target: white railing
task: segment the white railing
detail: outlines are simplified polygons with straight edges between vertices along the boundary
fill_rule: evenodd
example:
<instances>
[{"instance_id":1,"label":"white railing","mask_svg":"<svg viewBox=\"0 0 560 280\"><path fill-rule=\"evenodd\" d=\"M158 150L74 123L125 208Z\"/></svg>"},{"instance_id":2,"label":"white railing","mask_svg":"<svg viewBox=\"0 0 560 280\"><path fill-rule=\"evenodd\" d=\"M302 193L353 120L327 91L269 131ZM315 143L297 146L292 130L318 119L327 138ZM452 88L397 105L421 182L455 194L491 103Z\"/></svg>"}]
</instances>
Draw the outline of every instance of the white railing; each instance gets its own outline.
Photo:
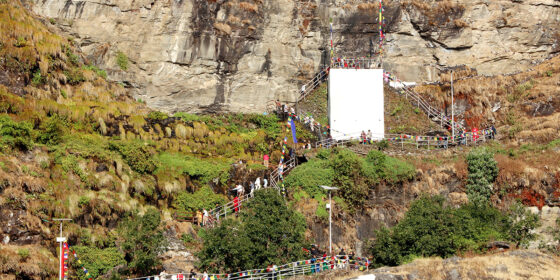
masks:
<instances>
[{"instance_id":1,"label":"white railing","mask_svg":"<svg viewBox=\"0 0 560 280\"><path fill-rule=\"evenodd\" d=\"M395 90L402 95L404 95L407 100L410 98L410 102L415 105L426 113L430 119L435 118L435 121L440 123L443 128L444 125L450 127L455 123L455 129L458 130L465 129L462 125L454 121L447 117L444 113L437 109L432 106L417 93L409 88L410 87L403 82L398 79L393 79L394 82L402 85L399 87L395 87Z\"/></svg>"},{"instance_id":2,"label":"white railing","mask_svg":"<svg viewBox=\"0 0 560 280\"><path fill-rule=\"evenodd\" d=\"M331 68L336 69L367 69L380 68L380 62L378 59L366 58L333 58L331 61Z\"/></svg>"},{"instance_id":3,"label":"white railing","mask_svg":"<svg viewBox=\"0 0 560 280\"><path fill-rule=\"evenodd\" d=\"M253 196L253 194L249 193L237 198L237 205L233 200L223 205L217 207L209 211L209 216L206 222L205 226L213 226L222 219L237 212L241 211L243 204L250 200ZM278 189L280 192L280 187L277 185L280 180L280 172L277 166L271 173L269 177L269 185L260 187L259 189L255 189L254 191L259 191L259 190L272 187ZM296 161L295 156L284 162L283 172L284 176L296 166Z\"/></svg>"},{"instance_id":4,"label":"white railing","mask_svg":"<svg viewBox=\"0 0 560 280\"><path fill-rule=\"evenodd\" d=\"M367 271L370 264L368 258L351 257L347 255L340 255L331 257L322 257L293 262L278 267L272 268L255 269L227 274L209 274L205 280L214 279L228 279L232 280L241 279L268 279L273 280L280 279L284 279L297 276L313 275L330 271L351 270ZM204 276L199 272L195 277L187 273L179 273L177 274L164 274L135 278L130 278L127 280L184 280L193 279L202 280Z\"/></svg>"},{"instance_id":5,"label":"white railing","mask_svg":"<svg viewBox=\"0 0 560 280\"><path fill-rule=\"evenodd\" d=\"M448 149L449 147L474 145L487 141L495 137L491 128L480 130L477 136L471 132L458 135L453 139L451 136L417 136L405 134L385 134L380 137L380 134L372 140L365 140L365 141L358 136L343 140L325 139L316 142L312 144L312 147L317 148L348 147L351 147L355 145L370 145L382 140L387 140L388 144L401 146L404 150L404 145L414 146L418 149L425 147L428 149ZM357 149L353 149L351 150L360 151Z\"/></svg>"},{"instance_id":6,"label":"white railing","mask_svg":"<svg viewBox=\"0 0 560 280\"><path fill-rule=\"evenodd\" d=\"M326 67L328 68L322 68L319 73L318 73L309 81L301 88L305 90L300 90L300 94L297 100L297 102L299 102L303 100L315 89L321 84L326 77L330 68Z\"/></svg>"}]
</instances>

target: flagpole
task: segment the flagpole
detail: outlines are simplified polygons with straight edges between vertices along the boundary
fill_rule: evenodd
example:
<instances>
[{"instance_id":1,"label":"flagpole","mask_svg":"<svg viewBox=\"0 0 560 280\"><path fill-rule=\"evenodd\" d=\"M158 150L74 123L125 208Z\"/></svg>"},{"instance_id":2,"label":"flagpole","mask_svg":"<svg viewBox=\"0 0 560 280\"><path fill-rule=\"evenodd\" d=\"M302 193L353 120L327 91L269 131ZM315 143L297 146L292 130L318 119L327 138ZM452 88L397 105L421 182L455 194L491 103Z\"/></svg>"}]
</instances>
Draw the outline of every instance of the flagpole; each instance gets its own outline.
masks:
<instances>
[{"instance_id":1,"label":"flagpole","mask_svg":"<svg viewBox=\"0 0 560 280\"><path fill-rule=\"evenodd\" d=\"M67 241L66 237L63 236L62 228L64 220L65 221L71 221L72 219L65 218L62 218L58 219L52 219L55 221L60 221L60 236L56 238L56 240L59 244L59 250L60 254L59 261L59 280L63 280L64 268L64 263L63 256L64 258L63 249L63 243Z\"/></svg>"}]
</instances>

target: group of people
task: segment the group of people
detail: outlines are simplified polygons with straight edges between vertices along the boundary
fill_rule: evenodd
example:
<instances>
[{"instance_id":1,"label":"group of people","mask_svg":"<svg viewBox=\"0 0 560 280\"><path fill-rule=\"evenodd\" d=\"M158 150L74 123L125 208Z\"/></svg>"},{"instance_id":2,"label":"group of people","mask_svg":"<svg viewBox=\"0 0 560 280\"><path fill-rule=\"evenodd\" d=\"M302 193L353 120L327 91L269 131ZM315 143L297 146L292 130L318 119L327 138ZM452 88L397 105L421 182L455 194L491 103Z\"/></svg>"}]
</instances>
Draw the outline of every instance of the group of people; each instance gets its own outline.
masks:
<instances>
[{"instance_id":1,"label":"group of people","mask_svg":"<svg viewBox=\"0 0 560 280\"><path fill-rule=\"evenodd\" d=\"M364 144L369 143L371 143L373 136L371 130L368 130L367 135L363 129L360 135L360 143Z\"/></svg>"},{"instance_id":2,"label":"group of people","mask_svg":"<svg viewBox=\"0 0 560 280\"><path fill-rule=\"evenodd\" d=\"M230 190L232 191L234 195L233 204L234 214L235 212L236 216L239 211L241 206L241 202L240 198L244 197L245 191L245 187L241 184L239 184ZM262 188L267 188L268 186L268 182L267 178L263 177L262 180L262 184L261 182L261 178L259 177L258 176L254 183L252 180L249 184L249 196L252 197L254 196L254 192L259 190ZM217 217L218 217L220 213L215 213Z\"/></svg>"}]
</instances>

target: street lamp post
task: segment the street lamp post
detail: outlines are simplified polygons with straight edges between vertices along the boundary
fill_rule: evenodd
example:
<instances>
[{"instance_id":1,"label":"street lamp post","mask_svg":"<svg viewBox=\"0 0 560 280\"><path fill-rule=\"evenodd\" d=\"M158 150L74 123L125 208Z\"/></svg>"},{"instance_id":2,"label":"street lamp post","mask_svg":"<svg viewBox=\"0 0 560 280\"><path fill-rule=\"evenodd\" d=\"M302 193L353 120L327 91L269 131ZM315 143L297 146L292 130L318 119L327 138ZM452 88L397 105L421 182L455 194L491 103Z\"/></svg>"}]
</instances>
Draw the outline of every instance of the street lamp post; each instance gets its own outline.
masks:
<instances>
[{"instance_id":1,"label":"street lamp post","mask_svg":"<svg viewBox=\"0 0 560 280\"><path fill-rule=\"evenodd\" d=\"M451 122L452 130L452 140L454 143L455 139L455 130L454 111L454 98L453 79L453 70L451 70L451 108L452 114L451 118L452 118Z\"/></svg>"},{"instance_id":2,"label":"street lamp post","mask_svg":"<svg viewBox=\"0 0 560 280\"><path fill-rule=\"evenodd\" d=\"M62 235L62 225L64 221L70 221L73 219L58 218L60 219L52 219L55 221L60 221L60 236L56 238L56 240L59 244L60 255L59 258L59 280L62 280L63 268L63 243L66 242L67 238Z\"/></svg>"},{"instance_id":3,"label":"street lamp post","mask_svg":"<svg viewBox=\"0 0 560 280\"><path fill-rule=\"evenodd\" d=\"M332 256L332 208L331 191L334 190L338 190L338 188L337 187L323 186L319 186L322 188L329 191L329 204L327 205L329 209L329 255Z\"/></svg>"}]
</instances>

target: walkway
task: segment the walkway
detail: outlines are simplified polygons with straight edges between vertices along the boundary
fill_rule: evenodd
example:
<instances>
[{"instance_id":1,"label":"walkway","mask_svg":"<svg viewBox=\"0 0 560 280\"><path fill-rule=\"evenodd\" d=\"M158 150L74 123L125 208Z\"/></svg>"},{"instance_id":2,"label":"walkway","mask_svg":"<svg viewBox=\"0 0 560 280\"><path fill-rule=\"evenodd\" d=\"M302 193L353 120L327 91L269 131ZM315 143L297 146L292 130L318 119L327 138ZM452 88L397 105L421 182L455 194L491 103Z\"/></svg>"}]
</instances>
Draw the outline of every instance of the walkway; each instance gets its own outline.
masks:
<instances>
[{"instance_id":1,"label":"walkway","mask_svg":"<svg viewBox=\"0 0 560 280\"><path fill-rule=\"evenodd\" d=\"M228 279L232 280L241 279L283 279L295 276L311 275L321 273L337 270L349 270L368 271L369 261L367 258L358 258L349 259L348 255L343 256L323 257L315 259L309 259L290 263L280 266L275 269L268 268L248 270L229 274L209 274L207 280ZM185 274L179 273L177 274L164 274L135 278L130 278L127 280L182 280L195 279L199 280L203 279L202 272L193 277L187 273Z\"/></svg>"}]
</instances>

